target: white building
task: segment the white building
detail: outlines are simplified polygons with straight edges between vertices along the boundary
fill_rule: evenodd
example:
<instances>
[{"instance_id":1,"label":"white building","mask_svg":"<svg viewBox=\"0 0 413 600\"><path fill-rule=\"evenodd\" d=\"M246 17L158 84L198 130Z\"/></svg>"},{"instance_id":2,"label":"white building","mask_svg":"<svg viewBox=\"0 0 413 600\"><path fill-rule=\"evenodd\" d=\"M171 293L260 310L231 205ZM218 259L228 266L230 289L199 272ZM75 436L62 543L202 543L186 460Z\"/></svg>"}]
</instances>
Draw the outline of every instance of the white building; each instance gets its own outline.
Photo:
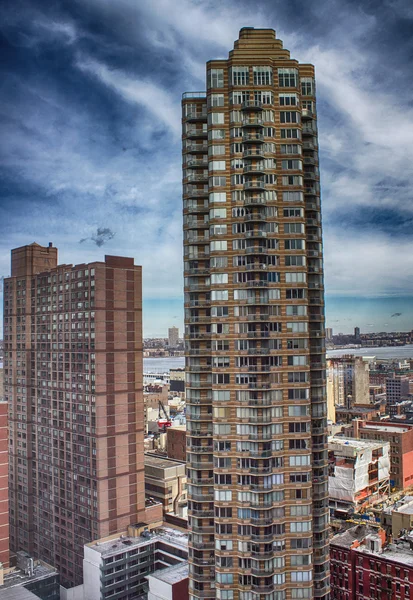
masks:
<instances>
[{"instance_id":1,"label":"white building","mask_svg":"<svg viewBox=\"0 0 413 600\"><path fill-rule=\"evenodd\" d=\"M330 506L339 516L365 507L388 496L389 492L390 460L390 444L386 442L379 442L337 437L330 437L328 446L329 450L329 486Z\"/></svg>"}]
</instances>

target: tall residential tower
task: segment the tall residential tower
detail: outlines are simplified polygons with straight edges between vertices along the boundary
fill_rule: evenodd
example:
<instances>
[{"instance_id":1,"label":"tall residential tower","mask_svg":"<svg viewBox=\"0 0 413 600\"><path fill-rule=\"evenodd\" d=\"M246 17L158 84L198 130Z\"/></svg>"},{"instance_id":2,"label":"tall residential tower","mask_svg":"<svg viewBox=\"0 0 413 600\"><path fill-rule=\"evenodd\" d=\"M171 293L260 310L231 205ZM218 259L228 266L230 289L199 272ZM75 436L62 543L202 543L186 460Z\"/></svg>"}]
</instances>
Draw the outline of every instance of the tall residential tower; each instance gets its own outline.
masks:
<instances>
[{"instance_id":1,"label":"tall residential tower","mask_svg":"<svg viewBox=\"0 0 413 600\"><path fill-rule=\"evenodd\" d=\"M323 277L320 196L314 67L291 59L272 29L243 28L228 59L207 62L207 91L183 94L183 157L185 300L188 423L187 452L190 535L190 598L195 599L248 600L282 600L329 597L328 528L328 496Z\"/></svg>"},{"instance_id":2,"label":"tall residential tower","mask_svg":"<svg viewBox=\"0 0 413 600\"><path fill-rule=\"evenodd\" d=\"M135 266L132 258L105 256L105 262L75 265L57 265L57 248L32 244L12 251L11 276L4 283L4 395L9 404L10 510L10 545L12 551L24 550L58 568L64 586L81 584L83 571L83 544L120 531L145 518L143 447L142 337L141 267Z\"/></svg>"}]
</instances>

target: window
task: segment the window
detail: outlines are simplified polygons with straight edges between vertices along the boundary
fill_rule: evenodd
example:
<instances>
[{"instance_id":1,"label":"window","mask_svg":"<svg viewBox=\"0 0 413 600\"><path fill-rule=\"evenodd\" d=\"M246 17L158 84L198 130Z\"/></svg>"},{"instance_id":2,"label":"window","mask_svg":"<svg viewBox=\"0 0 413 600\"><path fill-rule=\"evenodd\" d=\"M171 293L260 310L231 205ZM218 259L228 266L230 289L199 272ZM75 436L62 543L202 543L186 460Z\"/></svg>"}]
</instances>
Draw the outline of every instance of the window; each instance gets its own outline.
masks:
<instances>
[{"instance_id":1,"label":"window","mask_svg":"<svg viewBox=\"0 0 413 600\"><path fill-rule=\"evenodd\" d=\"M230 95L230 104L240 104L248 100L249 100L250 92L245 90L241 90L243 91L233 91Z\"/></svg>"},{"instance_id":2,"label":"window","mask_svg":"<svg viewBox=\"0 0 413 600\"><path fill-rule=\"evenodd\" d=\"M225 235L227 232L227 225L225 224L221 224L223 225L211 225L210 228L210 235L212 236L221 235Z\"/></svg>"},{"instance_id":3,"label":"window","mask_svg":"<svg viewBox=\"0 0 413 600\"><path fill-rule=\"evenodd\" d=\"M232 491L230 490L218 490L216 488L214 494L215 500L219 501L230 502L232 499ZM216 545L217 549L222 549L220 550L226 549L232 549L232 545L232 541L216 540L216 544L221 544L225 543L231 545L231 548L227 546L223 548L222 545L221 546L220 548Z\"/></svg>"},{"instance_id":4,"label":"window","mask_svg":"<svg viewBox=\"0 0 413 600\"><path fill-rule=\"evenodd\" d=\"M314 95L314 90L315 86L314 79L309 77L304 77L306 78L301 78L301 87L302 95L307 96Z\"/></svg>"},{"instance_id":5,"label":"window","mask_svg":"<svg viewBox=\"0 0 413 600\"><path fill-rule=\"evenodd\" d=\"M225 146L223 145L213 145L209 147L209 155L217 156L218 155L225 155Z\"/></svg>"},{"instance_id":6,"label":"window","mask_svg":"<svg viewBox=\"0 0 413 600\"><path fill-rule=\"evenodd\" d=\"M287 273L286 274L286 280L285 278L286 283L305 283L306 281L306 273L302 272L289 272Z\"/></svg>"},{"instance_id":7,"label":"window","mask_svg":"<svg viewBox=\"0 0 413 600\"><path fill-rule=\"evenodd\" d=\"M211 275L211 284L227 284L228 282L228 274L226 273L215 273Z\"/></svg>"},{"instance_id":8,"label":"window","mask_svg":"<svg viewBox=\"0 0 413 600\"><path fill-rule=\"evenodd\" d=\"M226 218L226 209L224 209L218 208L220 209L211 209L210 211L209 218L212 219L222 219Z\"/></svg>"},{"instance_id":9,"label":"window","mask_svg":"<svg viewBox=\"0 0 413 600\"><path fill-rule=\"evenodd\" d=\"M290 456L289 461L290 466L295 467L305 466L309 466L310 464L310 457L308 456ZM310 514L307 511L306 515Z\"/></svg>"},{"instance_id":10,"label":"window","mask_svg":"<svg viewBox=\"0 0 413 600\"><path fill-rule=\"evenodd\" d=\"M282 178L282 184L285 186L302 186L303 184L303 177L299 175L283 175Z\"/></svg>"},{"instance_id":11,"label":"window","mask_svg":"<svg viewBox=\"0 0 413 600\"><path fill-rule=\"evenodd\" d=\"M228 300L228 290L213 290L215 291L211 291L211 300L222 301Z\"/></svg>"},{"instance_id":12,"label":"window","mask_svg":"<svg viewBox=\"0 0 413 600\"><path fill-rule=\"evenodd\" d=\"M296 111L290 111L286 112L281 110L280 115L280 122L283 123L298 123L300 122L299 113Z\"/></svg>"},{"instance_id":13,"label":"window","mask_svg":"<svg viewBox=\"0 0 413 600\"><path fill-rule=\"evenodd\" d=\"M296 289L287 289L286 292L286 299L302 299L306 298L306 290L304 289L300 289L294 288Z\"/></svg>"},{"instance_id":14,"label":"window","mask_svg":"<svg viewBox=\"0 0 413 600\"><path fill-rule=\"evenodd\" d=\"M209 171L217 171L221 170L222 171L226 169L226 165L225 161L210 161L209 164Z\"/></svg>"},{"instance_id":15,"label":"window","mask_svg":"<svg viewBox=\"0 0 413 600\"><path fill-rule=\"evenodd\" d=\"M305 522L294 522L290 523L290 532L293 533L298 533L311 531L311 521L306 521L308 522L303 521ZM291 479L291 474L290 476L290 481Z\"/></svg>"},{"instance_id":16,"label":"window","mask_svg":"<svg viewBox=\"0 0 413 600\"><path fill-rule=\"evenodd\" d=\"M209 97L209 106L214 107L220 107L224 106L224 94L211 94Z\"/></svg>"},{"instance_id":17,"label":"window","mask_svg":"<svg viewBox=\"0 0 413 600\"><path fill-rule=\"evenodd\" d=\"M279 87L297 87L298 83L298 70L293 68L278 68L278 79Z\"/></svg>"},{"instance_id":18,"label":"window","mask_svg":"<svg viewBox=\"0 0 413 600\"><path fill-rule=\"evenodd\" d=\"M299 129L281 129L281 138L284 139L301 139L301 133Z\"/></svg>"},{"instance_id":19,"label":"window","mask_svg":"<svg viewBox=\"0 0 413 600\"><path fill-rule=\"evenodd\" d=\"M287 170L302 170L302 161L300 160L293 160L289 159L291 160L282 160L282 169Z\"/></svg>"},{"instance_id":20,"label":"window","mask_svg":"<svg viewBox=\"0 0 413 600\"><path fill-rule=\"evenodd\" d=\"M221 129L211 129L208 133L208 139L213 140L218 139L216 140L221 140L225 139L225 130Z\"/></svg>"},{"instance_id":21,"label":"window","mask_svg":"<svg viewBox=\"0 0 413 600\"><path fill-rule=\"evenodd\" d=\"M301 250L305 249L305 240L299 239L294 239L288 240L284 240L284 248L287 250Z\"/></svg>"},{"instance_id":22,"label":"window","mask_svg":"<svg viewBox=\"0 0 413 600\"><path fill-rule=\"evenodd\" d=\"M303 305L290 305L286 307L286 315L289 316L306 316L307 312L307 306Z\"/></svg>"},{"instance_id":23,"label":"window","mask_svg":"<svg viewBox=\"0 0 413 600\"><path fill-rule=\"evenodd\" d=\"M286 218L300 218L304 217L304 215L303 208L290 207L292 208L283 209L283 216ZM297 193L295 192L286 192L289 193Z\"/></svg>"},{"instance_id":24,"label":"window","mask_svg":"<svg viewBox=\"0 0 413 600\"><path fill-rule=\"evenodd\" d=\"M208 88L223 88L224 86L224 70L222 69L210 69L207 74Z\"/></svg>"},{"instance_id":25,"label":"window","mask_svg":"<svg viewBox=\"0 0 413 600\"><path fill-rule=\"evenodd\" d=\"M212 203L217 203L226 202L226 193L224 192L214 192L209 194L209 202Z\"/></svg>"},{"instance_id":26,"label":"window","mask_svg":"<svg viewBox=\"0 0 413 600\"><path fill-rule=\"evenodd\" d=\"M210 112L208 115L208 123L211 125L220 124L224 124L224 113L214 112Z\"/></svg>"},{"instance_id":27,"label":"window","mask_svg":"<svg viewBox=\"0 0 413 600\"><path fill-rule=\"evenodd\" d=\"M283 201L286 202L303 202L304 200L303 192L299 191L284 191L283 194Z\"/></svg>"},{"instance_id":28,"label":"window","mask_svg":"<svg viewBox=\"0 0 413 600\"><path fill-rule=\"evenodd\" d=\"M308 328L308 324L305 322L287 322L286 326L288 332L299 333L307 332Z\"/></svg>"},{"instance_id":29,"label":"window","mask_svg":"<svg viewBox=\"0 0 413 600\"><path fill-rule=\"evenodd\" d=\"M298 106L299 102L298 95L294 93L281 93L283 94L279 94L279 100L280 106Z\"/></svg>"},{"instance_id":30,"label":"window","mask_svg":"<svg viewBox=\"0 0 413 600\"><path fill-rule=\"evenodd\" d=\"M280 146L281 152L281 154L301 154L302 152L302 148L300 145L296 144L283 144Z\"/></svg>"},{"instance_id":31,"label":"window","mask_svg":"<svg viewBox=\"0 0 413 600\"><path fill-rule=\"evenodd\" d=\"M223 241L211 241L210 246L211 252L216 251L226 251L227 249L227 241L225 240L221 240Z\"/></svg>"},{"instance_id":32,"label":"window","mask_svg":"<svg viewBox=\"0 0 413 600\"><path fill-rule=\"evenodd\" d=\"M267 86L272 85L272 68L268 66L254 66L253 71L254 85L265 85Z\"/></svg>"},{"instance_id":33,"label":"window","mask_svg":"<svg viewBox=\"0 0 413 600\"><path fill-rule=\"evenodd\" d=\"M214 177L209 177L209 186L212 187L225 187L226 185L226 177L218 176L212 176Z\"/></svg>"},{"instance_id":34,"label":"window","mask_svg":"<svg viewBox=\"0 0 413 600\"><path fill-rule=\"evenodd\" d=\"M267 105L271 105L274 103L274 99L273 94L271 91L255 91L254 94L254 100L258 102L262 102L262 103Z\"/></svg>"},{"instance_id":35,"label":"window","mask_svg":"<svg viewBox=\"0 0 413 600\"><path fill-rule=\"evenodd\" d=\"M222 401L229 401L230 399L230 391L224 391L214 390L212 393L213 400Z\"/></svg>"},{"instance_id":36,"label":"window","mask_svg":"<svg viewBox=\"0 0 413 600\"><path fill-rule=\"evenodd\" d=\"M245 85L249 83L249 66L238 66L230 68L230 74L232 85Z\"/></svg>"}]
</instances>

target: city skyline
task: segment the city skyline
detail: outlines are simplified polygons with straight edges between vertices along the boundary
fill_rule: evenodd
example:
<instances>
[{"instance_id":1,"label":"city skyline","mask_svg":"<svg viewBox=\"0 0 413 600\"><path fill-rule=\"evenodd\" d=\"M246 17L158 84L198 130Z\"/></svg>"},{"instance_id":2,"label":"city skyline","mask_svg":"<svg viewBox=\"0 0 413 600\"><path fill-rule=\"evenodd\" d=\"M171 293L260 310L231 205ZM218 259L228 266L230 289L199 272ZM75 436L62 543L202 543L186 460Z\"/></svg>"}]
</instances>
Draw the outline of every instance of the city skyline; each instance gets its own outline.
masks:
<instances>
[{"instance_id":1,"label":"city skyline","mask_svg":"<svg viewBox=\"0 0 413 600\"><path fill-rule=\"evenodd\" d=\"M103 254L131 256L144 268L144 337L165 336L169 326L183 327L182 236L180 99L183 89L203 89L206 59L223 57L243 26L272 26L298 60L317 64L321 177L323 190L327 325L348 334L358 325L362 332L408 330L412 328L413 246L410 234L411 208L409 193L413 117L407 73L410 48L408 38L413 12L404 1L361 2L332 2L327 12L323 1L304 6L294 2L262 2L257 9L245 2L203 3L181 0L179 12L171 0L152 3L124 0L115 6L96 0L86 3L62 2L47 10L40 2L23 2L12 10L2 7L3 83L4 106L2 121L3 171L0 211L0 276L10 275L9 253L12 248L35 241L45 245L50 241L60 247L62 263L101 260Z\"/></svg>"}]
</instances>

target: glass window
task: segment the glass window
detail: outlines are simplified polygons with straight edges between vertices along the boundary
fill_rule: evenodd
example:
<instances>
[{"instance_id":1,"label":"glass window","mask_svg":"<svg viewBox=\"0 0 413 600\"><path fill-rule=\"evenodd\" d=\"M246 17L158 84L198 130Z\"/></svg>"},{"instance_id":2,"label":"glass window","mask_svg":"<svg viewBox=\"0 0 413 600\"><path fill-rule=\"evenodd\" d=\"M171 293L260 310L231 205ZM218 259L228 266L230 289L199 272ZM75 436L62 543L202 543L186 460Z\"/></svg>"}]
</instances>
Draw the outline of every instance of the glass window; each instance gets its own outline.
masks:
<instances>
[{"instance_id":1,"label":"glass window","mask_svg":"<svg viewBox=\"0 0 413 600\"><path fill-rule=\"evenodd\" d=\"M297 87L298 83L298 70L294 68L278 68L278 79L279 87Z\"/></svg>"},{"instance_id":2,"label":"glass window","mask_svg":"<svg viewBox=\"0 0 413 600\"><path fill-rule=\"evenodd\" d=\"M224 113L213 112L208 114L208 123L211 125L220 124L224 124Z\"/></svg>"},{"instance_id":3,"label":"glass window","mask_svg":"<svg viewBox=\"0 0 413 600\"><path fill-rule=\"evenodd\" d=\"M210 69L207 74L208 88L220 88L224 87L224 70L222 69Z\"/></svg>"},{"instance_id":4,"label":"glass window","mask_svg":"<svg viewBox=\"0 0 413 600\"><path fill-rule=\"evenodd\" d=\"M209 164L209 170L212 171L216 171L220 170L222 171L226 169L226 166L225 161L210 161Z\"/></svg>"},{"instance_id":5,"label":"glass window","mask_svg":"<svg viewBox=\"0 0 413 600\"><path fill-rule=\"evenodd\" d=\"M266 86L272 85L272 68L269 66L254 66L253 69L254 85L268 85Z\"/></svg>"},{"instance_id":6,"label":"glass window","mask_svg":"<svg viewBox=\"0 0 413 600\"><path fill-rule=\"evenodd\" d=\"M309 96L314 95L315 87L315 83L313 78L309 77L304 77L306 78L301 78L301 89L302 95L307 96Z\"/></svg>"},{"instance_id":7,"label":"glass window","mask_svg":"<svg viewBox=\"0 0 413 600\"><path fill-rule=\"evenodd\" d=\"M245 85L249 83L249 66L237 66L230 69L230 74L232 85Z\"/></svg>"},{"instance_id":8,"label":"glass window","mask_svg":"<svg viewBox=\"0 0 413 600\"><path fill-rule=\"evenodd\" d=\"M214 107L219 107L224 106L224 94L211 94L209 97L209 106Z\"/></svg>"},{"instance_id":9,"label":"glass window","mask_svg":"<svg viewBox=\"0 0 413 600\"><path fill-rule=\"evenodd\" d=\"M281 93L283 94L279 94L279 100L280 106L298 106L299 102L298 95L294 93Z\"/></svg>"}]
</instances>

